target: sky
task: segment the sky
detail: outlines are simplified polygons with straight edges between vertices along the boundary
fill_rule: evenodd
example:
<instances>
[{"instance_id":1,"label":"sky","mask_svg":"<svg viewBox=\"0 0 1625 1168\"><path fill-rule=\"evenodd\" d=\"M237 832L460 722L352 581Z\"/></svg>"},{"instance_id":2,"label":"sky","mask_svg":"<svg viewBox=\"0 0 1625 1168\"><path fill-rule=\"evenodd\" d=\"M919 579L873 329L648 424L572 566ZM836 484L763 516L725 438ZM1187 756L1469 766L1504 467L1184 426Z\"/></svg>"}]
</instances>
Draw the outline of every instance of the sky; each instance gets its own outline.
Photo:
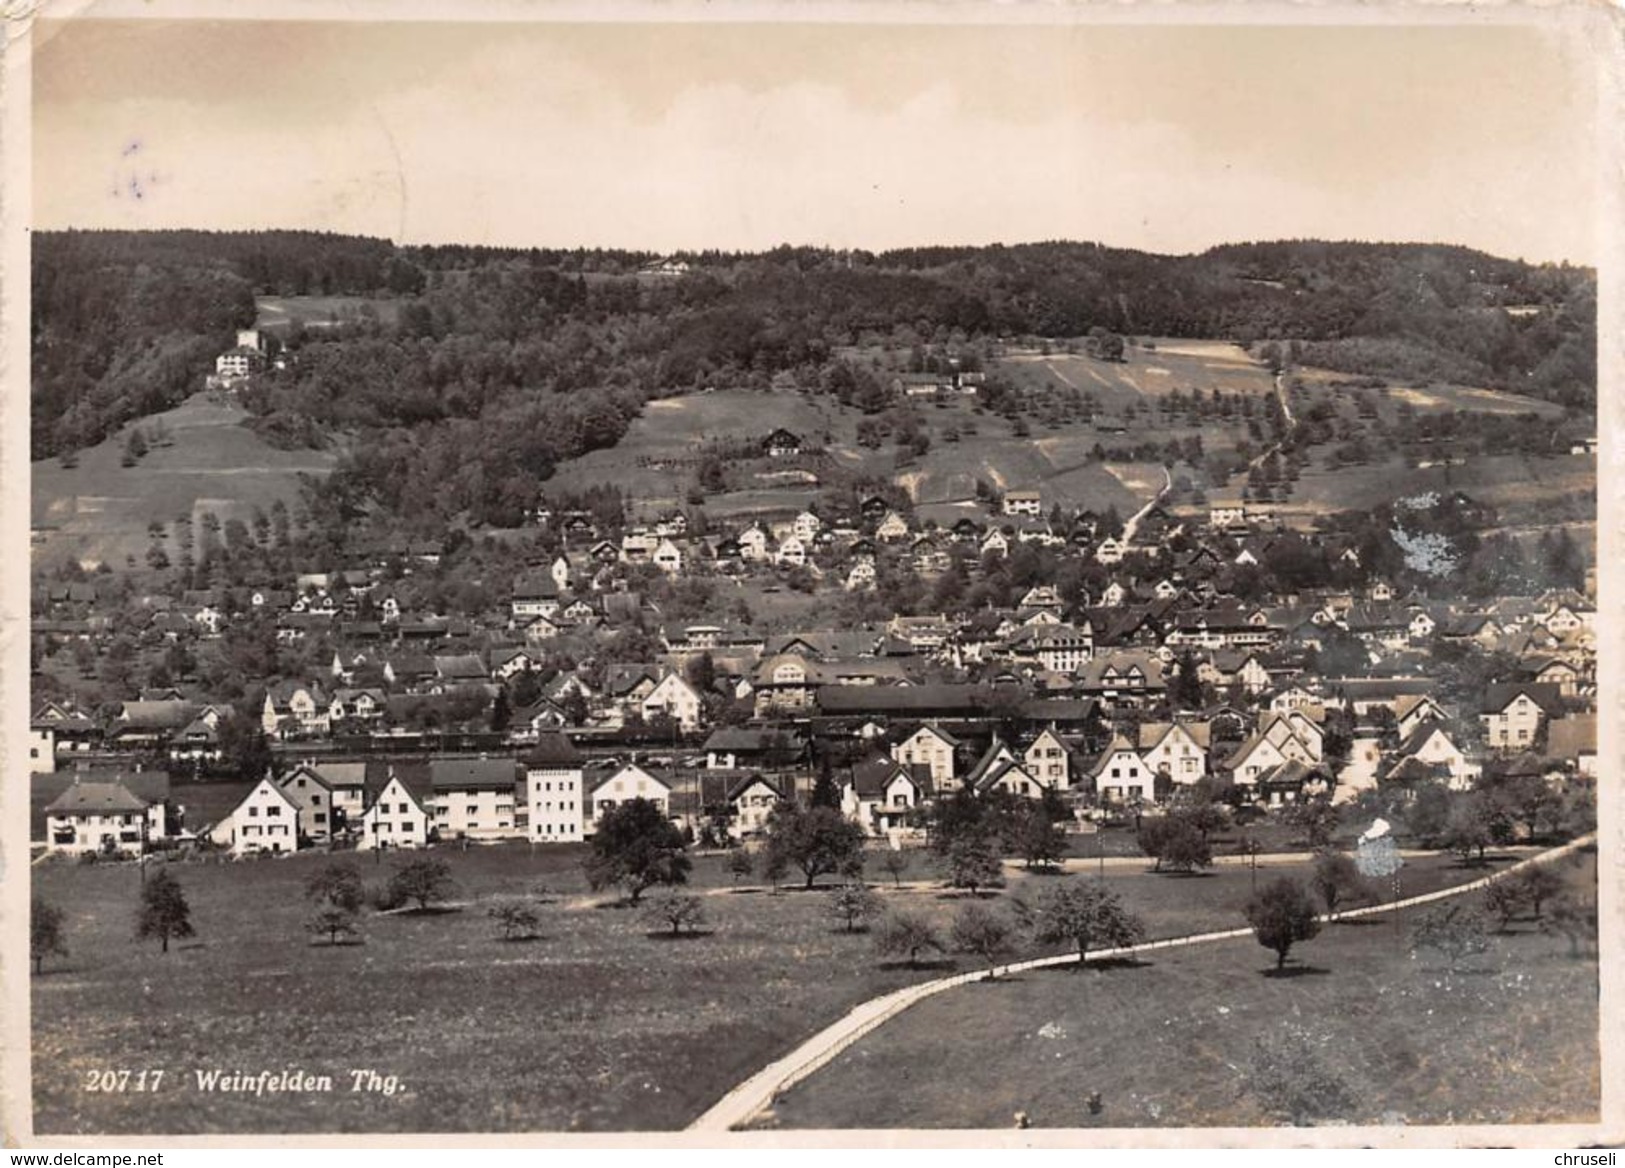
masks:
<instances>
[{"instance_id":1,"label":"sky","mask_svg":"<svg viewBox=\"0 0 1625 1168\"><path fill-rule=\"evenodd\" d=\"M1075 239L1181 254L1232 241L1305 237L1453 242L1532 261L1595 262L1598 191L1595 82L1585 56L1545 25L1296 27L1063 24L472 24L75 19L36 28L33 218L36 227L312 228L426 242L535 246L753 250L789 243L861 248Z\"/></svg>"}]
</instances>

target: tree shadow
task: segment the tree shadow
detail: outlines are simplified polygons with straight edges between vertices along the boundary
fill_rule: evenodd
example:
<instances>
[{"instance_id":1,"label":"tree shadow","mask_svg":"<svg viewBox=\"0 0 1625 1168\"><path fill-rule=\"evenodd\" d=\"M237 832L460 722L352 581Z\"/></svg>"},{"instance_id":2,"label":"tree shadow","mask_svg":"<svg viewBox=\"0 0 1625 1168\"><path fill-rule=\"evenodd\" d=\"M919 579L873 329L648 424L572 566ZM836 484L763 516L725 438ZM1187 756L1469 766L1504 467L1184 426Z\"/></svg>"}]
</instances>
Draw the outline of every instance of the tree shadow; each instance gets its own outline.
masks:
<instances>
[{"instance_id":1,"label":"tree shadow","mask_svg":"<svg viewBox=\"0 0 1625 1168\"><path fill-rule=\"evenodd\" d=\"M504 944L530 944L545 941L549 938L541 934L526 935L509 937L496 937L497 942Z\"/></svg>"},{"instance_id":2,"label":"tree shadow","mask_svg":"<svg viewBox=\"0 0 1625 1168\"><path fill-rule=\"evenodd\" d=\"M704 939L714 935L715 930L695 930L674 934L668 929L645 933L648 940L663 942L684 942Z\"/></svg>"},{"instance_id":3,"label":"tree shadow","mask_svg":"<svg viewBox=\"0 0 1625 1168\"><path fill-rule=\"evenodd\" d=\"M1271 967L1265 970L1261 971L1264 977L1272 979L1285 980L1308 976L1324 976L1330 973L1329 969L1300 964L1294 964L1282 969Z\"/></svg>"},{"instance_id":4,"label":"tree shadow","mask_svg":"<svg viewBox=\"0 0 1625 1168\"><path fill-rule=\"evenodd\" d=\"M426 907L411 907L400 910L398 915L409 917L426 917L448 915L462 912L463 910L460 906L430 905Z\"/></svg>"},{"instance_id":5,"label":"tree shadow","mask_svg":"<svg viewBox=\"0 0 1625 1168\"><path fill-rule=\"evenodd\" d=\"M1167 877L1177 877L1183 879L1208 878L1214 877L1219 874L1211 869L1203 870L1188 869L1184 870L1174 869L1166 869L1155 874Z\"/></svg>"},{"instance_id":6,"label":"tree shadow","mask_svg":"<svg viewBox=\"0 0 1625 1168\"><path fill-rule=\"evenodd\" d=\"M935 897L939 900L986 900L996 898L1002 894L1000 889L983 889L973 892L967 889L952 889L940 892Z\"/></svg>"},{"instance_id":7,"label":"tree shadow","mask_svg":"<svg viewBox=\"0 0 1625 1168\"><path fill-rule=\"evenodd\" d=\"M1356 927L1362 928L1379 926L1388 922L1370 917L1349 918L1335 917L1330 923L1337 926Z\"/></svg>"},{"instance_id":8,"label":"tree shadow","mask_svg":"<svg viewBox=\"0 0 1625 1168\"><path fill-rule=\"evenodd\" d=\"M835 935L849 936L860 936L867 935L870 931L870 927L866 924L850 928L843 925L832 928L829 932Z\"/></svg>"},{"instance_id":9,"label":"tree shadow","mask_svg":"<svg viewBox=\"0 0 1625 1168\"><path fill-rule=\"evenodd\" d=\"M890 971L901 970L914 972L943 971L955 970L958 964L950 957L930 960L922 960L911 963L905 960L884 961L877 964L877 969Z\"/></svg>"},{"instance_id":10,"label":"tree shadow","mask_svg":"<svg viewBox=\"0 0 1625 1168\"><path fill-rule=\"evenodd\" d=\"M347 938L331 941L325 938L318 938L311 941L308 947L325 949L363 946L366 942L361 938Z\"/></svg>"}]
</instances>

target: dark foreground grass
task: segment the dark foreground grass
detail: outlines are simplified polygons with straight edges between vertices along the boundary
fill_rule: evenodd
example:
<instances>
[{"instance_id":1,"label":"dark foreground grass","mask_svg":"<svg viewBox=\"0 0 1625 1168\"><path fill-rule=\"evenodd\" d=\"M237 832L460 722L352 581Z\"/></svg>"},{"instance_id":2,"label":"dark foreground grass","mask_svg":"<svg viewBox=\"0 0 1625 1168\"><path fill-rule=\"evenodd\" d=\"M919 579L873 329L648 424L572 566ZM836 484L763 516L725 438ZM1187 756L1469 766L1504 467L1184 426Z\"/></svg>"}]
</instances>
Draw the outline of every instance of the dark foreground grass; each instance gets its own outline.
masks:
<instances>
[{"instance_id":1,"label":"dark foreground grass","mask_svg":"<svg viewBox=\"0 0 1625 1168\"><path fill-rule=\"evenodd\" d=\"M761 1126L805 1128L1003 1128L1019 1110L1037 1127L1245 1126L1280 1123L1245 1086L1256 1039L1290 1029L1345 1081L1352 1103L1332 1121L1360 1124L1543 1123L1595 1121L1600 1105L1596 957L1571 958L1567 941L1542 935L1525 921L1462 972L1450 972L1435 954L1408 955L1385 920L1381 925L1334 925L1294 951L1293 977L1268 976L1273 956L1248 939L1153 952L1137 965L1097 970L1060 967L969 986L926 1000L851 1047L820 1072L783 1095ZM1581 887L1595 889L1594 863L1569 871ZM1101 1093L1098 1115L1086 1105L1091 1091Z\"/></svg>"},{"instance_id":2,"label":"dark foreground grass","mask_svg":"<svg viewBox=\"0 0 1625 1168\"><path fill-rule=\"evenodd\" d=\"M35 1129L43 1133L123 1133L656 1130L681 1128L733 1086L863 1000L955 969L952 959L918 971L879 962L866 935L838 932L822 892L733 890L721 856L698 857L692 888L704 894L707 935L672 943L653 938L638 912L612 906L582 883L579 847L438 849L459 883L452 912L363 914L360 944L327 947L306 934L302 882L332 856L171 866L188 894L198 935L164 954L131 940L139 877L133 865L48 864L34 870L36 891L66 910L70 957L52 960L33 984ZM1155 936L1236 925L1249 880L1241 868L1189 879L1134 870L1109 875ZM199 1092L195 1073L214 1069L250 1073L295 1069L334 1078L333 1093L268 1095ZM502 943L485 911L495 897L534 893L543 886L552 892L538 941ZM84 1089L90 1071L164 1069L157 1093L105 1094ZM875 880L886 903L908 903L945 923L962 900L936 887L895 890ZM396 1077L401 1088L391 1096L348 1090L352 1069ZM395 860L353 856L369 884L386 881ZM1001 896L1032 895L1054 877L1016 877ZM1430 880L1457 882L1479 874L1440 862Z\"/></svg>"}]
</instances>

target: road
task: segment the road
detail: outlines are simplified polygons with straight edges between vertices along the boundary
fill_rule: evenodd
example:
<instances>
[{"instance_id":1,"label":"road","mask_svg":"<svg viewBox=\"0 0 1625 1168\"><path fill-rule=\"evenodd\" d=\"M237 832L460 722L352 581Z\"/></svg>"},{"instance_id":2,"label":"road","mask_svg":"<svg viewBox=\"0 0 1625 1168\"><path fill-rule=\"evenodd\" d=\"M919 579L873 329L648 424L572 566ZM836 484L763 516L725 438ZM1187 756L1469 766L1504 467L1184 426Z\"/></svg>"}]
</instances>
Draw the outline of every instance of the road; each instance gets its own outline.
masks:
<instances>
[{"instance_id":1,"label":"road","mask_svg":"<svg viewBox=\"0 0 1625 1168\"><path fill-rule=\"evenodd\" d=\"M816 1072L863 1037L919 1001L954 988L996 976L1077 962L1077 953L1066 953L933 980L886 994L864 1003L732 1089L690 1125L688 1131L717 1133L740 1129L772 1104L779 1095ZM1347 910L1336 915L1340 919L1383 914L1474 892L1534 865L1551 863L1596 841L1595 831L1562 846L1536 855L1475 881L1387 904ZM1124 957L1159 949L1183 947L1251 936L1251 929L1245 927L1170 939L1091 953L1090 960Z\"/></svg>"},{"instance_id":2,"label":"road","mask_svg":"<svg viewBox=\"0 0 1625 1168\"><path fill-rule=\"evenodd\" d=\"M1164 466L1165 483L1155 496L1138 511L1125 523L1122 537L1122 541L1126 544L1132 543L1139 524L1143 519L1172 489L1172 482L1171 471Z\"/></svg>"}]
</instances>

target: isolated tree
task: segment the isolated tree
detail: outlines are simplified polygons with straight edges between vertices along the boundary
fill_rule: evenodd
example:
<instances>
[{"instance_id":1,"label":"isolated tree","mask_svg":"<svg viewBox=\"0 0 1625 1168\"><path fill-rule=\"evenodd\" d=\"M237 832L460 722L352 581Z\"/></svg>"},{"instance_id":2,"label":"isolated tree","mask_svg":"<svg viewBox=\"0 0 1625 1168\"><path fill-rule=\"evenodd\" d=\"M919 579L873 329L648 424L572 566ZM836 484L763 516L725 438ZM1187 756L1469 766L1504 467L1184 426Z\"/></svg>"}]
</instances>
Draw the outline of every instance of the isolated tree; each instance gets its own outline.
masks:
<instances>
[{"instance_id":1,"label":"isolated tree","mask_svg":"<svg viewBox=\"0 0 1625 1168\"><path fill-rule=\"evenodd\" d=\"M1490 945L1490 930L1484 916L1476 910L1458 902L1441 906L1424 915L1413 930L1411 950L1431 949L1443 956L1452 971L1459 971L1467 958L1486 952Z\"/></svg>"},{"instance_id":2,"label":"isolated tree","mask_svg":"<svg viewBox=\"0 0 1625 1168\"><path fill-rule=\"evenodd\" d=\"M865 837L861 828L832 807L803 808L799 803L783 803L774 811L768 822L769 848L777 851L803 873L806 888L811 888L819 875L838 873L847 874L853 871L854 863L860 861Z\"/></svg>"},{"instance_id":3,"label":"isolated tree","mask_svg":"<svg viewBox=\"0 0 1625 1168\"><path fill-rule=\"evenodd\" d=\"M1324 1053L1325 1043L1299 1027L1289 1023L1255 1039L1253 1050L1243 1073L1243 1086L1264 1110L1297 1126L1305 1126L1320 1118L1346 1118L1359 1101L1338 1068L1338 1061Z\"/></svg>"},{"instance_id":4,"label":"isolated tree","mask_svg":"<svg viewBox=\"0 0 1625 1168\"><path fill-rule=\"evenodd\" d=\"M755 870L755 861L750 851L746 848L741 846L733 849L729 855L728 867L733 882L736 886L741 879L747 878L753 875Z\"/></svg>"},{"instance_id":5,"label":"isolated tree","mask_svg":"<svg viewBox=\"0 0 1625 1168\"><path fill-rule=\"evenodd\" d=\"M1124 907L1119 893L1098 882L1091 881L1051 888L1044 892L1032 914L1036 940L1046 944L1071 944L1077 947L1079 964L1085 963L1090 947L1121 948L1137 944L1144 940L1145 930L1141 920Z\"/></svg>"},{"instance_id":6,"label":"isolated tree","mask_svg":"<svg viewBox=\"0 0 1625 1168\"><path fill-rule=\"evenodd\" d=\"M39 897L33 897L31 903L30 926L30 958L33 962L36 975L41 972L43 961L50 956L68 956L68 950L65 940L65 915L59 908Z\"/></svg>"},{"instance_id":7,"label":"isolated tree","mask_svg":"<svg viewBox=\"0 0 1625 1168\"><path fill-rule=\"evenodd\" d=\"M949 882L951 887L968 889L974 897L981 889L1000 886L1003 882L1002 865L990 834L980 831L962 833L952 843L948 852Z\"/></svg>"},{"instance_id":8,"label":"isolated tree","mask_svg":"<svg viewBox=\"0 0 1625 1168\"><path fill-rule=\"evenodd\" d=\"M810 797L810 803L813 808L823 808L840 809L841 797L840 791L834 780L833 771L827 756L821 762Z\"/></svg>"},{"instance_id":9,"label":"isolated tree","mask_svg":"<svg viewBox=\"0 0 1625 1168\"><path fill-rule=\"evenodd\" d=\"M789 870L790 860L781 847L777 845L773 839L769 838L762 850L760 859L762 876L771 883L776 894L778 892Z\"/></svg>"},{"instance_id":10,"label":"isolated tree","mask_svg":"<svg viewBox=\"0 0 1625 1168\"><path fill-rule=\"evenodd\" d=\"M1327 796L1315 796L1297 802L1289 813L1288 820L1291 825L1305 832L1309 845L1313 850L1328 846L1340 819L1340 812Z\"/></svg>"},{"instance_id":11,"label":"isolated tree","mask_svg":"<svg viewBox=\"0 0 1625 1168\"><path fill-rule=\"evenodd\" d=\"M416 901L419 911L427 911L432 902L445 900L455 893L456 885L451 875L449 866L444 860L433 857L423 857L411 861L396 869L389 880L388 889L389 899L394 902Z\"/></svg>"},{"instance_id":12,"label":"isolated tree","mask_svg":"<svg viewBox=\"0 0 1625 1168\"><path fill-rule=\"evenodd\" d=\"M951 941L956 950L977 956L988 962L990 979L996 976L996 969L999 958L1011 952L1016 940L1016 928L1005 914L975 901L962 905L951 924Z\"/></svg>"},{"instance_id":13,"label":"isolated tree","mask_svg":"<svg viewBox=\"0 0 1625 1168\"><path fill-rule=\"evenodd\" d=\"M621 804L604 814L592 842L592 852L583 862L589 883L594 890L620 884L631 904L637 904L644 890L655 885L680 885L686 883L693 863L685 852L682 834L654 802L639 797Z\"/></svg>"},{"instance_id":14,"label":"isolated tree","mask_svg":"<svg viewBox=\"0 0 1625 1168\"><path fill-rule=\"evenodd\" d=\"M1311 884L1323 903L1328 918L1335 916L1338 906L1364 886L1364 880L1351 857L1341 852L1323 851L1315 856L1311 877Z\"/></svg>"},{"instance_id":15,"label":"isolated tree","mask_svg":"<svg viewBox=\"0 0 1625 1168\"><path fill-rule=\"evenodd\" d=\"M1143 852L1155 860L1153 871L1169 871L1188 872L1212 865L1211 846L1194 819L1182 812L1142 819L1137 836L1137 841Z\"/></svg>"},{"instance_id":16,"label":"isolated tree","mask_svg":"<svg viewBox=\"0 0 1625 1168\"><path fill-rule=\"evenodd\" d=\"M1495 920L1498 932L1507 932L1511 923L1522 911L1525 906L1525 900L1516 880L1503 879L1490 884L1484 891L1480 901L1484 911Z\"/></svg>"},{"instance_id":17,"label":"isolated tree","mask_svg":"<svg viewBox=\"0 0 1625 1168\"><path fill-rule=\"evenodd\" d=\"M143 886L137 917L136 940L156 938L160 941L162 953L168 954L170 939L182 939L194 936L195 932L190 920L190 908L180 884L167 870L160 870Z\"/></svg>"},{"instance_id":18,"label":"isolated tree","mask_svg":"<svg viewBox=\"0 0 1625 1168\"><path fill-rule=\"evenodd\" d=\"M1022 817L1017 831L1019 852L1028 869L1034 868L1051 869L1059 865L1067 850L1066 836L1063 828L1049 819L1039 808L1032 808Z\"/></svg>"},{"instance_id":19,"label":"isolated tree","mask_svg":"<svg viewBox=\"0 0 1625 1168\"><path fill-rule=\"evenodd\" d=\"M1532 864L1514 878L1519 894L1527 901L1536 919L1541 919L1544 905L1564 890L1565 884L1561 877L1542 864Z\"/></svg>"},{"instance_id":20,"label":"isolated tree","mask_svg":"<svg viewBox=\"0 0 1625 1168\"><path fill-rule=\"evenodd\" d=\"M1294 944L1315 938L1320 929L1313 900L1302 882L1291 877L1280 877L1266 884L1249 902L1244 912L1259 944L1277 954L1277 971L1284 969L1288 954Z\"/></svg>"},{"instance_id":21,"label":"isolated tree","mask_svg":"<svg viewBox=\"0 0 1625 1168\"><path fill-rule=\"evenodd\" d=\"M878 896L863 883L852 883L841 886L834 892L829 905L829 913L842 922L846 932L859 932L859 926L878 914L881 908Z\"/></svg>"},{"instance_id":22,"label":"isolated tree","mask_svg":"<svg viewBox=\"0 0 1625 1168\"><path fill-rule=\"evenodd\" d=\"M495 921L504 941L527 940L536 937L540 931L541 916L534 904L524 900L509 900L489 908L486 916Z\"/></svg>"},{"instance_id":23,"label":"isolated tree","mask_svg":"<svg viewBox=\"0 0 1625 1168\"><path fill-rule=\"evenodd\" d=\"M354 863L345 859L328 864L308 878L305 885L305 898L310 900L353 913L360 909L365 895L362 875Z\"/></svg>"},{"instance_id":24,"label":"isolated tree","mask_svg":"<svg viewBox=\"0 0 1625 1168\"><path fill-rule=\"evenodd\" d=\"M307 931L325 937L329 946L337 945L340 937L352 937L357 934L356 911L332 905L319 909L316 913L306 924Z\"/></svg>"},{"instance_id":25,"label":"isolated tree","mask_svg":"<svg viewBox=\"0 0 1625 1168\"><path fill-rule=\"evenodd\" d=\"M925 950L945 952L945 942L937 928L923 915L905 909L895 909L884 916L873 931L874 946L882 956L904 956L910 968L917 967L919 953Z\"/></svg>"},{"instance_id":26,"label":"isolated tree","mask_svg":"<svg viewBox=\"0 0 1625 1168\"><path fill-rule=\"evenodd\" d=\"M669 929L671 936L679 936L685 928L692 934L705 922L703 905L699 897L672 891L651 899L644 911L643 918L648 925Z\"/></svg>"},{"instance_id":27,"label":"isolated tree","mask_svg":"<svg viewBox=\"0 0 1625 1168\"><path fill-rule=\"evenodd\" d=\"M903 876L909 871L912 860L911 854L907 850L900 848L892 848L883 853L881 860L881 866L893 878L895 887L900 888Z\"/></svg>"}]
</instances>

